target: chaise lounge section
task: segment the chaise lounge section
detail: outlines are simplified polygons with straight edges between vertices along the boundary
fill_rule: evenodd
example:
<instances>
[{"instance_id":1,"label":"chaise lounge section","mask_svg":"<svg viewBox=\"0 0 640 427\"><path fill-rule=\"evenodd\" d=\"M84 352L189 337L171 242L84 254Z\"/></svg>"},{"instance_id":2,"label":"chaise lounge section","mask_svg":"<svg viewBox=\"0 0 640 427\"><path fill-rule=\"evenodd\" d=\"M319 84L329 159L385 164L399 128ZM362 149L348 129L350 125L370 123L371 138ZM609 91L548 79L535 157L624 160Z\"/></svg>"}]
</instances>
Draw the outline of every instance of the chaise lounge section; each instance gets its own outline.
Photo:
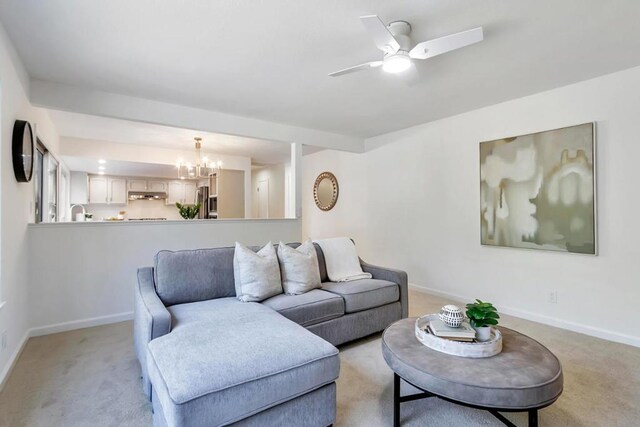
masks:
<instances>
[{"instance_id":1,"label":"chaise lounge section","mask_svg":"<svg viewBox=\"0 0 640 427\"><path fill-rule=\"evenodd\" d=\"M373 278L337 283L329 282L322 250L314 244L323 287L300 295L279 294L259 303L236 300L233 270L234 247L181 251L160 251L155 258L155 267L139 268L135 299L134 338L136 354L141 364L143 388L152 402L155 426L273 425L290 426L300 425L326 427L335 421L335 381L340 373L338 351L334 346L381 331L392 322L407 316L407 276L404 272L377 267L361 262L364 271L372 273Z\"/></svg>"}]
</instances>

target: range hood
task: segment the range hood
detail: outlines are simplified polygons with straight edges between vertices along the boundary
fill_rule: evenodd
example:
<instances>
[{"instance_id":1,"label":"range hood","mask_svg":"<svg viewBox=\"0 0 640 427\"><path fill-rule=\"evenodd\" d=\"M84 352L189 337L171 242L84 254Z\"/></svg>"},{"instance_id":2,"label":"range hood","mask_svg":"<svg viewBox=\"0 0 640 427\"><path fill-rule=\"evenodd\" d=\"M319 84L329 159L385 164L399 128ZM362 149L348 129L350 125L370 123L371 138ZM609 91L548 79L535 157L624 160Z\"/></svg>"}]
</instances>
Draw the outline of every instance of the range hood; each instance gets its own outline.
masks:
<instances>
[{"instance_id":1,"label":"range hood","mask_svg":"<svg viewBox=\"0 0 640 427\"><path fill-rule=\"evenodd\" d=\"M141 200L162 200L167 198L167 193L165 192L138 191L130 191L128 194L128 198L130 201Z\"/></svg>"}]
</instances>

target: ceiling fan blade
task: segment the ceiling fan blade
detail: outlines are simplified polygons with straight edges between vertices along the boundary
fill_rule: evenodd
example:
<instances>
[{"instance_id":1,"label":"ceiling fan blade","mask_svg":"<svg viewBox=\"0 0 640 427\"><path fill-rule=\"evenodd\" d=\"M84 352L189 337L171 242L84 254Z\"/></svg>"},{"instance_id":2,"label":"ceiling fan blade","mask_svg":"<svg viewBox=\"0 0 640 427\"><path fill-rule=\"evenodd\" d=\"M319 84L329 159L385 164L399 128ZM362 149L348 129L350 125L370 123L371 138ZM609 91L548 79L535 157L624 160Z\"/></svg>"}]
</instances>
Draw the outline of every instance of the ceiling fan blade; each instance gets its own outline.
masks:
<instances>
[{"instance_id":1,"label":"ceiling fan blade","mask_svg":"<svg viewBox=\"0 0 640 427\"><path fill-rule=\"evenodd\" d=\"M395 53L400 49L400 45L386 26L377 15L360 16L360 18L366 29L372 37L377 47L385 53Z\"/></svg>"},{"instance_id":2,"label":"ceiling fan blade","mask_svg":"<svg viewBox=\"0 0 640 427\"><path fill-rule=\"evenodd\" d=\"M365 63L334 72L329 74L329 76L334 77L367 69L379 67L383 64L383 61L374 61Z\"/></svg>"},{"instance_id":3,"label":"ceiling fan blade","mask_svg":"<svg viewBox=\"0 0 640 427\"><path fill-rule=\"evenodd\" d=\"M473 29L419 43L409 52L410 57L416 59L426 59L454 50L479 42L483 40L483 30L481 26Z\"/></svg>"}]
</instances>

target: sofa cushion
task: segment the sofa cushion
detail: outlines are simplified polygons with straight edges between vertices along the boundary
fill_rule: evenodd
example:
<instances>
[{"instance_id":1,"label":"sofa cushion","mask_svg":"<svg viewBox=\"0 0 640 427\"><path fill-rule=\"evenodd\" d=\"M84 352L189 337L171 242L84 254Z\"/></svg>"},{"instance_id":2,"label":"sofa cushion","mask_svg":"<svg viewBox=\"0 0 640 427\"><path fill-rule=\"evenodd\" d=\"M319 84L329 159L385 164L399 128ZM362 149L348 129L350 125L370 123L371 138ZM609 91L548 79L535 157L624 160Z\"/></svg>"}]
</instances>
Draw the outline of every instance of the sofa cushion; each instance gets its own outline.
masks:
<instances>
[{"instance_id":1,"label":"sofa cushion","mask_svg":"<svg viewBox=\"0 0 640 427\"><path fill-rule=\"evenodd\" d=\"M157 294L165 305L169 305L199 301L215 298L236 296L233 267L234 247L225 247L206 249L173 251L163 250L155 255L154 278ZM328 281L324 257L321 249L318 245L314 244L316 251L320 276L322 282ZM301 243L291 243L287 244L295 249ZM261 247L248 247L256 253Z\"/></svg>"},{"instance_id":2,"label":"sofa cushion","mask_svg":"<svg viewBox=\"0 0 640 427\"><path fill-rule=\"evenodd\" d=\"M295 249L281 242L278 247L277 253L281 274L284 293L291 295L298 295L320 287L321 283L316 250L310 239Z\"/></svg>"},{"instance_id":3,"label":"sofa cushion","mask_svg":"<svg viewBox=\"0 0 640 427\"><path fill-rule=\"evenodd\" d=\"M219 327L226 327L234 324L238 322L246 322L257 316L261 315L265 313L273 312L273 310L258 303L243 303L239 301L234 297L228 297L175 305L166 308L171 316L171 329L172 331L194 323L205 323L204 327L209 327L208 324L215 324Z\"/></svg>"},{"instance_id":4,"label":"sofa cushion","mask_svg":"<svg viewBox=\"0 0 640 427\"><path fill-rule=\"evenodd\" d=\"M233 272L233 264L234 248L215 248L209 249L174 251L163 250L157 253L155 260L154 277L157 294L165 305L170 305L188 302L200 301L215 298L236 296Z\"/></svg>"},{"instance_id":5,"label":"sofa cushion","mask_svg":"<svg viewBox=\"0 0 640 427\"><path fill-rule=\"evenodd\" d=\"M314 247L316 251L321 282L325 282L329 281L327 274L326 267L325 258L321 248L317 243L313 243ZM297 248L301 243L288 243L287 245L293 248Z\"/></svg>"},{"instance_id":6,"label":"sofa cushion","mask_svg":"<svg viewBox=\"0 0 640 427\"><path fill-rule=\"evenodd\" d=\"M345 313L351 313L356 312L388 304L399 300L399 288L397 284L389 281L373 279L361 279L348 282L326 282L322 284L322 289L339 295L343 297L345 301Z\"/></svg>"},{"instance_id":7,"label":"sofa cushion","mask_svg":"<svg viewBox=\"0 0 640 427\"><path fill-rule=\"evenodd\" d=\"M281 294L268 299L261 303L275 310L282 315L295 322L303 326L307 326L311 325L339 317L344 315L344 301L341 296L328 292L316 289L310 291L299 295L293 295Z\"/></svg>"},{"instance_id":8,"label":"sofa cushion","mask_svg":"<svg viewBox=\"0 0 640 427\"><path fill-rule=\"evenodd\" d=\"M149 342L147 364L151 381L168 425L192 426L209 425L226 425L331 383L339 376L339 360L337 348L264 305L228 299L222 305L227 312L226 323L220 325L216 316L187 321L166 335ZM177 306L172 311L182 313Z\"/></svg>"},{"instance_id":9,"label":"sofa cushion","mask_svg":"<svg viewBox=\"0 0 640 427\"><path fill-rule=\"evenodd\" d=\"M233 263L234 273L234 278L237 298L244 302L255 302L263 300L278 294L282 293L282 286L280 268L277 255L273 245L270 241L262 248L256 252L236 241Z\"/></svg>"}]
</instances>

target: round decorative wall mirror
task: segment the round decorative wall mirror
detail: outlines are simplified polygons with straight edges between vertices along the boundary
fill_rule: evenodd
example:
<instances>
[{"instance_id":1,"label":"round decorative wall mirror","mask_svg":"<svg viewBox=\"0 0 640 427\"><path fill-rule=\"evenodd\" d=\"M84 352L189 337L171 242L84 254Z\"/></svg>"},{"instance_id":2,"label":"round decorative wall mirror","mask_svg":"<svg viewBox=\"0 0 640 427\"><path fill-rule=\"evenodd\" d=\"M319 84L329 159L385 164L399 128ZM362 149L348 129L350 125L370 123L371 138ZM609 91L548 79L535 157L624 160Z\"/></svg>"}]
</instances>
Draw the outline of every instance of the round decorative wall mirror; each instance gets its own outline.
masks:
<instances>
[{"instance_id":1,"label":"round decorative wall mirror","mask_svg":"<svg viewBox=\"0 0 640 427\"><path fill-rule=\"evenodd\" d=\"M315 180L313 191L315 202L318 208L324 211L329 211L334 207L337 201L339 193L338 181L333 173L327 172L323 172Z\"/></svg>"}]
</instances>

